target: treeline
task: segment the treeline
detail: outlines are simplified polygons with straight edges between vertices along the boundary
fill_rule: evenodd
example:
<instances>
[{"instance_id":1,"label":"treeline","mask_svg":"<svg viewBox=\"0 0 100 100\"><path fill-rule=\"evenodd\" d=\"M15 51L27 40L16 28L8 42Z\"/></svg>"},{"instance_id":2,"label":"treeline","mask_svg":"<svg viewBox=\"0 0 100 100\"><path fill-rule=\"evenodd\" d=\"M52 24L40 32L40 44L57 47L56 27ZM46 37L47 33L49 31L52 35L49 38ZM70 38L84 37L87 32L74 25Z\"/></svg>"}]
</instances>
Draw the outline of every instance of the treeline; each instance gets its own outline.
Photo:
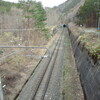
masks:
<instances>
[{"instance_id":1,"label":"treeline","mask_svg":"<svg viewBox=\"0 0 100 100\"><path fill-rule=\"evenodd\" d=\"M7 1L0 0L0 29L34 29L34 32L31 32L31 36L36 37L34 36L41 37L39 38L45 37L47 39L49 38L48 31L50 31L46 28L45 27L46 23L45 22L47 18L46 17L46 13L41 3L42 2L37 2L33 0L19 0L19 2L17 3L5 2ZM25 33L29 34L26 32L25 32ZM39 40L43 41L41 39ZM37 41L39 41L38 39Z\"/></svg>"},{"instance_id":2,"label":"treeline","mask_svg":"<svg viewBox=\"0 0 100 100\"><path fill-rule=\"evenodd\" d=\"M19 0L18 6L17 7L21 9L23 9L23 14L25 19L27 19L27 24L29 28L29 24L32 22L33 22L33 26L38 28L42 28L43 29L45 27L46 13L41 3L42 2L38 2L30 0L26 1L22 0Z\"/></svg>"},{"instance_id":3,"label":"treeline","mask_svg":"<svg viewBox=\"0 0 100 100\"><path fill-rule=\"evenodd\" d=\"M84 25L88 27L97 27L98 23L100 8L100 1L98 0L86 0L84 5L81 7L80 8L77 14L78 20L78 22L76 23Z\"/></svg>"},{"instance_id":4,"label":"treeline","mask_svg":"<svg viewBox=\"0 0 100 100\"><path fill-rule=\"evenodd\" d=\"M28 20L28 28L29 26L29 22L32 22L32 20L36 21L34 22L35 26L37 26L39 28L44 28L45 24L46 17L46 13L41 3L42 2L31 1L33 0L26 0L28 1L24 0L19 0L19 3L13 3L0 0L0 14L5 13L9 13L10 10L11 12L11 8L14 7L19 8L17 9L22 9L23 11L23 17Z\"/></svg>"},{"instance_id":5,"label":"treeline","mask_svg":"<svg viewBox=\"0 0 100 100\"><path fill-rule=\"evenodd\" d=\"M3 13L9 12L10 11L12 6L16 6L16 3L7 2L7 1L0 0L0 14Z\"/></svg>"}]
</instances>

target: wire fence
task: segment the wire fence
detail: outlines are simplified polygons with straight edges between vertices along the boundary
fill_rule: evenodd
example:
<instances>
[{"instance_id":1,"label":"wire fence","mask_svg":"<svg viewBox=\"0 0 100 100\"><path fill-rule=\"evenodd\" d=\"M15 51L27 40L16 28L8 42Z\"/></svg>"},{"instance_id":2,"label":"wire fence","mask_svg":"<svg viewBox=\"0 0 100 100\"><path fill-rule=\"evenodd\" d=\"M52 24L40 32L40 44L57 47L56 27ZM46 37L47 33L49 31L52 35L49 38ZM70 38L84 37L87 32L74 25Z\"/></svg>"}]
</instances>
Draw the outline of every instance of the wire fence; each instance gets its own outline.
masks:
<instances>
[{"instance_id":1,"label":"wire fence","mask_svg":"<svg viewBox=\"0 0 100 100\"><path fill-rule=\"evenodd\" d=\"M38 40L42 42L40 39L41 38L37 36L39 36L37 32L40 29L36 29L37 28L33 29L0 29L0 66L2 66L2 63L8 63L8 61L9 61L16 58L18 55L21 60L21 55L22 56L25 56L26 57L30 59L31 58L40 58L38 59L45 57L43 58L48 57L50 57L50 52L48 48L46 46L39 44L39 47L35 42L39 41ZM4 72L0 72L0 78L1 76L0 81L0 100L4 100L3 95L3 89L2 89L3 87L1 81L1 77L4 81L6 79L3 77L7 76L5 72L4 70ZM40 49L45 50L45 52L47 51L46 55L41 53L39 51ZM16 65L13 66L22 66L18 63L21 61L17 60L19 61L16 61ZM9 67L10 69L10 70L14 68L15 67ZM39 53L34 53L34 51L38 51ZM28 53L23 53L23 52L27 52ZM22 57L22 58L23 60L24 58ZM10 65L6 65L8 66ZM9 60L6 60L7 59ZM1 68L2 70L2 67Z\"/></svg>"},{"instance_id":2,"label":"wire fence","mask_svg":"<svg viewBox=\"0 0 100 100\"><path fill-rule=\"evenodd\" d=\"M5 58L6 57L11 56L9 55L16 54L14 53L20 51L20 49L25 48L29 49L30 48L32 49L33 48L37 49L35 48L41 49L39 48L43 49L47 49L47 51L49 51L45 46L41 46L42 45L40 44L39 43L37 44L36 42L40 41L39 42L43 40L40 40L40 37L38 37L38 33L34 33L38 31L36 30L39 30L39 28L35 28L33 29L0 29L0 55L1 59L0 60ZM17 49L19 51L16 51L16 47ZM37 45L39 44L40 45L40 46ZM35 44L35 47L34 45ZM2 57L3 56L5 57Z\"/></svg>"},{"instance_id":3,"label":"wire fence","mask_svg":"<svg viewBox=\"0 0 100 100\"><path fill-rule=\"evenodd\" d=\"M33 35L36 29L1 29L0 32L0 45L3 45L1 44L6 45L32 45L31 41L32 39L33 37L34 39Z\"/></svg>"}]
</instances>

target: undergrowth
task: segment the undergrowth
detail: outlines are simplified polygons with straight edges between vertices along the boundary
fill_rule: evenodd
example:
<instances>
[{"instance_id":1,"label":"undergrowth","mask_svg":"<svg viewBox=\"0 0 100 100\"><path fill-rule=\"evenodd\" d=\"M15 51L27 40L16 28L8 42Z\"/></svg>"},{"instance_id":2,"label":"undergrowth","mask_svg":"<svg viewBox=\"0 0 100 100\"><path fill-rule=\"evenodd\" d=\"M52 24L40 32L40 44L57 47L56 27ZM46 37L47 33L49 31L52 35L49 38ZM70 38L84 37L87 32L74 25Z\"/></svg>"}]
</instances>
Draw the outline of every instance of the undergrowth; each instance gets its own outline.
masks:
<instances>
[{"instance_id":1,"label":"undergrowth","mask_svg":"<svg viewBox=\"0 0 100 100\"><path fill-rule=\"evenodd\" d=\"M86 33L88 34L84 34L80 35L78 39L84 46L88 51L89 53L92 57L94 59L98 60L99 59L100 61L100 37L99 37L94 33Z\"/></svg>"}]
</instances>

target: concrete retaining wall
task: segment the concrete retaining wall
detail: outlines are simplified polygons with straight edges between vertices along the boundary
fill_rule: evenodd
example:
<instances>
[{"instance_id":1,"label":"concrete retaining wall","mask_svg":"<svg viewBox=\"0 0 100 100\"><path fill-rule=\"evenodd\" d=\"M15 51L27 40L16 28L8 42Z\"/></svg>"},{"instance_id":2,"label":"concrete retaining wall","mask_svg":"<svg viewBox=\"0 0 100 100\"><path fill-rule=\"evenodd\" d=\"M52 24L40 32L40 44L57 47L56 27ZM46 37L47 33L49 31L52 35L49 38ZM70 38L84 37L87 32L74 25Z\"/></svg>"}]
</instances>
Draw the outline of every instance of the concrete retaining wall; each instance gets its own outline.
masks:
<instances>
[{"instance_id":1,"label":"concrete retaining wall","mask_svg":"<svg viewBox=\"0 0 100 100\"><path fill-rule=\"evenodd\" d=\"M76 59L76 63L78 68L78 70L80 74L80 78L84 91L86 96L86 100L100 100L100 61L99 61L95 64L94 65L93 61L91 57L89 57L88 53L81 44L77 41L77 37L75 37L70 31L70 35L69 33L71 40L73 49L75 58Z\"/></svg>"}]
</instances>

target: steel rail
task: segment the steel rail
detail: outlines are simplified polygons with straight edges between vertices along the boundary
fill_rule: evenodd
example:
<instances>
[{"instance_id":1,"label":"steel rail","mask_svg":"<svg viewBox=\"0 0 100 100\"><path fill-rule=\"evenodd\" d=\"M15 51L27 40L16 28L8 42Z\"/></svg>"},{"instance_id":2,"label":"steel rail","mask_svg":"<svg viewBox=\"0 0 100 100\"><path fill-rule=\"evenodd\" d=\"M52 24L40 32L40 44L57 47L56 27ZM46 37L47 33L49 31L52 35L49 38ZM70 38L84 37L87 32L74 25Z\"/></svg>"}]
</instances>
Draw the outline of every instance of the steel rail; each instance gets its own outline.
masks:
<instances>
[{"instance_id":1,"label":"steel rail","mask_svg":"<svg viewBox=\"0 0 100 100\"><path fill-rule=\"evenodd\" d=\"M62 42L62 36L55 50L55 52L49 64L48 64L48 67L45 73L46 75L44 75L43 79L41 80L41 82L39 86L40 87L40 90L42 89L42 91L39 91L39 87L38 90L36 91L36 95L32 98L32 100L44 100L44 97L45 97L46 91L47 91L48 87L51 77L56 62L56 59L58 55L59 49ZM39 95L39 98L37 97L38 92L41 92L41 96ZM43 81L45 76L46 76L46 78L45 81ZM47 71L49 72L46 74ZM46 83L44 84L44 82ZM42 84L43 83L43 85ZM42 86L42 88L41 87ZM43 82L42 81L43 81Z\"/></svg>"},{"instance_id":2,"label":"steel rail","mask_svg":"<svg viewBox=\"0 0 100 100\"><path fill-rule=\"evenodd\" d=\"M16 100L33 100L33 98L36 94L36 91L38 91L39 85L40 85L43 78L48 67L48 65L50 62L52 58L52 54L53 55L55 51L60 38L60 35L58 39L57 38L57 43L54 45L53 46L51 50L52 50L51 53L51 55L49 59L47 58L42 60L40 64L39 62L39 66L38 64L36 71L35 69L34 75L33 73L27 83L19 94L15 99ZM26 94L28 95L23 95Z\"/></svg>"},{"instance_id":3,"label":"steel rail","mask_svg":"<svg viewBox=\"0 0 100 100\"><path fill-rule=\"evenodd\" d=\"M44 73L39 83L38 84L37 90L35 91L30 100L35 100L37 93L41 85L47 71L52 59L55 59L54 60L50 70L47 80L47 81L43 90L45 90L41 92L43 92L41 100L43 100L44 97L48 86L49 82L53 69L55 62L55 60L57 56L58 50L61 40L60 41L61 37L60 37L53 52L52 56L49 62L46 66L45 72ZM55 52L56 52L56 53L55 54ZM55 58L53 58L53 57L54 57Z\"/></svg>"},{"instance_id":4,"label":"steel rail","mask_svg":"<svg viewBox=\"0 0 100 100\"><path fill-rule=\"evenodd\" d=\"M43 74L40 80L37 84L37 89L36 87L35 92L34 90L31 96L30 100L34 100L37 94L39 88L41 84L46 72L48 69L48 67L52 59L54 54L55 54L55 52L57 49L57 47L60 41L61 37L62 36L60 36L54 49L51 57L49 60L50 61L46 64L48 65L44 65L46 66L46 69L45 69ZM44 94L44 93L43 92L43 94Z\"/></svg>"}]
</instances>

